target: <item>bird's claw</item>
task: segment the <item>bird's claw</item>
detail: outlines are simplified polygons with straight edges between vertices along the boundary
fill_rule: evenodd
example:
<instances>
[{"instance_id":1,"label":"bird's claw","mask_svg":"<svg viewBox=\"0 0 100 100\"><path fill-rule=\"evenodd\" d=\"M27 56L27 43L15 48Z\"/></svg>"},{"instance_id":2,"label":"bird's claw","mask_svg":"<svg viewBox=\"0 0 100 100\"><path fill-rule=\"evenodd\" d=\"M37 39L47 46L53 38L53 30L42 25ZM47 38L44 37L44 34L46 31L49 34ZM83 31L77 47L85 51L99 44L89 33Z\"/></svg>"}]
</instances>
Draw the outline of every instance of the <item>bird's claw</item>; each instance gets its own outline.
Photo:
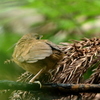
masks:
<instances>
[{"instance_id":1,"label":"bird's claw","mask_svg":"<svg viewBox=\"0 0 100 100\"><path fill-rule=\"evenodd\" d=\"M40 81L34 81L34 83L36 83L40 85L40 87L41 89L42 85Z\"/></svg>"}]
</instances>

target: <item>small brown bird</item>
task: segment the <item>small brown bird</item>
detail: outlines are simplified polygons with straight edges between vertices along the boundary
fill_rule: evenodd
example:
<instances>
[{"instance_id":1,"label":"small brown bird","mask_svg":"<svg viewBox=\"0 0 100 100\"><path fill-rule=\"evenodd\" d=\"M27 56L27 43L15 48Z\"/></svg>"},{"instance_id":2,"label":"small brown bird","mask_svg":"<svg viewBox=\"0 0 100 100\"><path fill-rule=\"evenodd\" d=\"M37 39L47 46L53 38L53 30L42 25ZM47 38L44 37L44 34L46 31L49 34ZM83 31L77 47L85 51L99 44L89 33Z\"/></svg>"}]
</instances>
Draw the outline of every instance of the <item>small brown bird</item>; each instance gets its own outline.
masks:
<instances>
[{"instance_id":1,"label":"small brown bird","mask_svg":"<svg viewBox=\"0 0 100 100\"><path fill-rule=\"evenodd\" d=\"M30 82L34 82L35 79L39 77L42 73L48 72L49 68L50 69L56 68L54 66L56 65L58 61L62 59L63 55L62 51L60 50L58 46L49 41L45 40L41 40L39 35L34 33L28 33L30 34L26 34L17 42L15 47L14 50L12 57L13 57L13 61L23 68L24 69L34 74L35 75L30 81Z\"/></svg>"}]
</instances>

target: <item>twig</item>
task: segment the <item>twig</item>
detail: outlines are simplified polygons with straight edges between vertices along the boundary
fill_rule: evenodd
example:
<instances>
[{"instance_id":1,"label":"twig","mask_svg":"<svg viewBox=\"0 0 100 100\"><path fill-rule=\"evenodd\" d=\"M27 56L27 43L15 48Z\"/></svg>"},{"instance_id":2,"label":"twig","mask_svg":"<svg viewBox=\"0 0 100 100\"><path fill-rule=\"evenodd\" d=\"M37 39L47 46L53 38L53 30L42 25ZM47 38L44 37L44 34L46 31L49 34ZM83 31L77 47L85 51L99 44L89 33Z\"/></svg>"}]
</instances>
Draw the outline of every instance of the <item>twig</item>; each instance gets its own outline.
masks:
<instances>
[{"instance_id":1,"label":"twig","mask_svg":"<svg viewBox=\"0 0 100 100\"><path fill-rule=\"evenodd\" d=\"M6 80L0 80L0 90L8 89L17 90L27 90L25 91L31 90L35 90L40 89L40 85L36 83L27 83L17 82Z\"/></svg>"},{"instance_id":2,"label":"twig","mask_svg":"<svg viewBox=\"0 0 100 100\"><path fill-rule=\"evenodd\" d=\"M1 80L0 83L0 90L8 89L17 90L33 91L49 91L47 90L55 92L56 91L63 92L67 93L65 92L70 93L83 93L81 92L88 93L100 93L100 84L62 84L52 83L42 84L42 86L40 89L40 85L37 83L24 83L11 81L5 80Z\"/></svg>"}]
</instances>

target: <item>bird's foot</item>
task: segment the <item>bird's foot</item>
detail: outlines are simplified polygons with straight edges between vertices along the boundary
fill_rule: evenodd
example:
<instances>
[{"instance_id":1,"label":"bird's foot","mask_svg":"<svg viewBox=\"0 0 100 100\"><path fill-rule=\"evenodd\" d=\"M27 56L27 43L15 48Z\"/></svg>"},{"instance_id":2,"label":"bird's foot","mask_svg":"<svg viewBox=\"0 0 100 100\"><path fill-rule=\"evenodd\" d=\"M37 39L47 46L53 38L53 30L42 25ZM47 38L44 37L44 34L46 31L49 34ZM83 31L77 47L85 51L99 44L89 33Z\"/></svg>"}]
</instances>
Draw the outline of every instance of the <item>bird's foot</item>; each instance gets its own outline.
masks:
<instances>
[{"instance_id":1,"label":"bird's foot","mask_svg":"<svg viewBox=\"0 0 100 100\"><path fill-rule=\"evenodd\" d=\"M42 85L40 81L34 81L34 83L36 83L40 85L40 87L41 89Z\"/></svg>"},{"instance_id":2,"label":"bird's foot","mask_svg":"<svg viewBox=\"0 0 100 100\"><path fill-rule=\"evenodd\" d=\"M28 82L32 83L36 83L40 85L40 89L42 86L42 85L40 81L31 81L31 80Z\"/></svg>"}]
</instances>

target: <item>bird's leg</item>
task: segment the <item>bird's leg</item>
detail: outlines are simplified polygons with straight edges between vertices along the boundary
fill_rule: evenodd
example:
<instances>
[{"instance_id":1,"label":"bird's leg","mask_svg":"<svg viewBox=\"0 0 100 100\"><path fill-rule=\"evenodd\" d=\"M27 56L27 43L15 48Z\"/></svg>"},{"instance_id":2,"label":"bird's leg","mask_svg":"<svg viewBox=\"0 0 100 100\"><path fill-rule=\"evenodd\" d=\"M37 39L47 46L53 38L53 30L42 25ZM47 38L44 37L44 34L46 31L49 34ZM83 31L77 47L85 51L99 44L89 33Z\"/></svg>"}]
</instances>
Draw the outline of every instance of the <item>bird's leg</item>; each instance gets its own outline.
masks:
<instances>
[{"instance_id":1,"label":"bird's leg","mask_svg":"<svg viewBox=\"0 0 100 100\"><path fill-rule=\"evenodd\" d=\"M38 78L41 74L42 72L43 74L44 69L41 69L29 82L33 83L37 77Z\"/></svg>"},{"instance_id":2,"label":"bird's leg","mask_svg":"<svg viewBox=\"0 0 100 100\"><path fill-rule=\"evenodd\" d=\"M52 72L55 70L49 70L48 73L50 76L51 79L53 77Z\"/></svg>"},{"instance_id":3,"label":"bird's leg","mask_svg":"<svg viewBox=\"0 0 100 100\"><path fill-rule=\"evenodd\" d=\"M35 79L39 77L44 71L46 67L42 69L28 82L34 83L38 83L40 86L41 88L42 86L41 84L40 81L35 81Z\"/></svg>"}]
</instances>

